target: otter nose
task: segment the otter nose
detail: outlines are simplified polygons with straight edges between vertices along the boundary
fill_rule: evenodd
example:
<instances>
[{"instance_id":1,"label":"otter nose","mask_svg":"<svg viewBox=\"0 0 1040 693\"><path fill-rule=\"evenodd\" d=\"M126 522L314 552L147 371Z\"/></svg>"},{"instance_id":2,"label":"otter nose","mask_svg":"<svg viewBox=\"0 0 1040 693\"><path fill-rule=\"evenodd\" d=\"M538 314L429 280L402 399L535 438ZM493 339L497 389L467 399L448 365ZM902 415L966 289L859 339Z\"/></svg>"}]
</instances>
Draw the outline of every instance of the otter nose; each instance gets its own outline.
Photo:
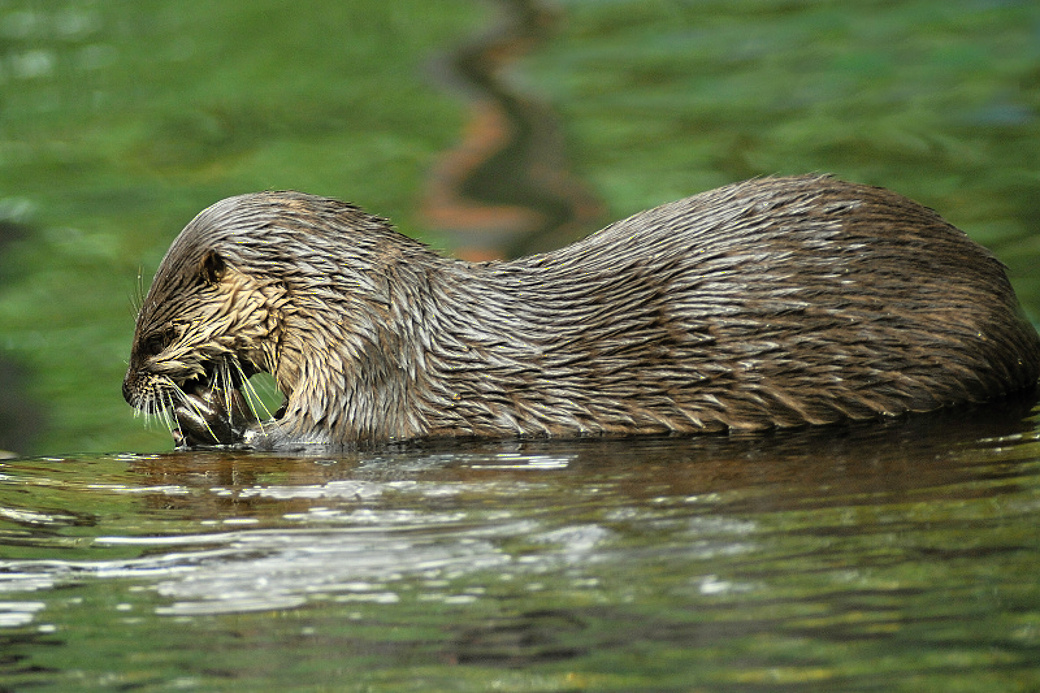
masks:
<instances>
[{"instance_id":1,"label":"otter nose","mask_svg":"<svg viewBox=\"0 0 1040 693\"><path fill-rule=\"evenodd\" d=\"M124 379L122 385L122 392L124 399L128 404L133 405L135 404L134 399L134 389L131 383L131 378L129 372Z\"/></svg>"}]
</instances>

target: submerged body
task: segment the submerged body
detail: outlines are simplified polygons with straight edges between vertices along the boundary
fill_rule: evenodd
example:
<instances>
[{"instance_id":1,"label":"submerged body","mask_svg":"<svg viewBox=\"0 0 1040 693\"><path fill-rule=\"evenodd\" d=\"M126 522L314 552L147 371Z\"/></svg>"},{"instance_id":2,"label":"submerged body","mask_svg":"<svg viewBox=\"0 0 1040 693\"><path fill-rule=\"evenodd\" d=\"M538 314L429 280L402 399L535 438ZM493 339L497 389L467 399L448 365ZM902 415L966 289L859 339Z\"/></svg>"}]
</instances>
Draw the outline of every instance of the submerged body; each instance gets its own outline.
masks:
<instances>
[{"instance_id":1,"label":"submerged body","mask_svg":"<svg viewBox=\"0 0 1040 693\"><path fill-rule=\"evenodd\" d=\"M199 214L176 239L163 261L139 314L123 396L139 410L173 411L181 444L233 444L262 449L287 449L450 436L571 436L714 432L819 424L928 411L967 402L982 402L1035 386L1040 372L1040 339L1022 314L1002 266L991 254L930 210L889 191L820 176L758 180L732 185L636 214L558 251L508 262L470 263L441 256L352 205L292 192L257 193L223 200ZM272 373L286 401L273 418L260 422L239 393L246 378L259 370Z\"/></svg>"}]
</instances>

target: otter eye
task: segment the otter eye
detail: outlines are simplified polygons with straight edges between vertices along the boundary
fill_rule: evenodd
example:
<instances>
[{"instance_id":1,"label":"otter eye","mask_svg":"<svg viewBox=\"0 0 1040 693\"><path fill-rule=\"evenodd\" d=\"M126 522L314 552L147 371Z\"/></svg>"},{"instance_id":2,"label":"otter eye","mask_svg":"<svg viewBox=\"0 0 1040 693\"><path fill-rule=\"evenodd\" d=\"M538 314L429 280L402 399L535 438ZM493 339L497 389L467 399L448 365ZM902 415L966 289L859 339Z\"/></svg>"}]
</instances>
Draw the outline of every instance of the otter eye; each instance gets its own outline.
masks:
<instances>
[{"instance_id":1,"label":"otter eye","mask_svg":"<svg viewBox=\"0 0 1040 693\"><path fill-rule=\"evenodd\" d=\"M174 340L176 335L173 327L171 326L159 332L154 333L144 340L143 345L143 350L146 356L154 356L159 354L167 348Z\"/></svg>"}]
</instances>

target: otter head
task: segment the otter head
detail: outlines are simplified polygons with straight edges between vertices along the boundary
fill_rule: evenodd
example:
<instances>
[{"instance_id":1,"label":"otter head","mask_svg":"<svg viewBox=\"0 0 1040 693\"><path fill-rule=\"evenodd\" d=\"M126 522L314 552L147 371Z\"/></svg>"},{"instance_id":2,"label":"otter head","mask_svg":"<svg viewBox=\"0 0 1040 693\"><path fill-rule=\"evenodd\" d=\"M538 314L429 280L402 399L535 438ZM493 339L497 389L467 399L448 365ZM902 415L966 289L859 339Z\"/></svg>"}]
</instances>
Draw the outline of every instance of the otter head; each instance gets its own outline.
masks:
<instances>
[{"instance_id":1,"label":"otter head","mask_svg":"<svg viewBox=\"0 0 1040 693\"><path fill-rule=\"evenodd\" d=\"M292 394L300 394L299 380L313 378L313 371L330 365L321 345L344 344L355 355L370 343L377 313L386 314L386 261L393 253L386 249L402 238L382 220L336 200L289 192L267 192L228 198L204 210L181 232L164 257L138 314L128 370L122 386L125 399L139 411L165 418L178 444L239 444L250 427L262 427L249 390L247 378L258 372L270 372L287 400L277 418L288 408L305 428L304 412L292 412ZM334 335L315 334L315 325L342 331ZM346 365L339 363L341 383Z\"/></svg>"}]
</instances>

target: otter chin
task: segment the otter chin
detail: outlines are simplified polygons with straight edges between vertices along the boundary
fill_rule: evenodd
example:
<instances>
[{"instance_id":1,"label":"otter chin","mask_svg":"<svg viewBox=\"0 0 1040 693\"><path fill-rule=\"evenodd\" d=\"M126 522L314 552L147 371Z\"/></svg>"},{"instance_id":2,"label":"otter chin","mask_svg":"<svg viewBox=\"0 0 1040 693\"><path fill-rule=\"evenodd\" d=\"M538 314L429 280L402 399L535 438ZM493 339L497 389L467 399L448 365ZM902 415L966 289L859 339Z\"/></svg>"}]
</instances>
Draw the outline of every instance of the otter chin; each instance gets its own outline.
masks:
<instances>
[{"instance_id":1,"label":"otter chin","mask_svg":"<svg viewBox=\"0 0 1040 693\"><path fill-rule=\"evenodd\" d=\"M202 211L177 237L163 259L138 316L123 394L135 409L166 417L178 446L228 445L252 449L295 450L446 437L607 436L761 430L899 416L991 400L1035 387L1040 373L1040 338L1022 313L1001 262L935 213L893 192L819 176L762 179L731 185L636 214L557 251L509 261L475 263L444 257L353 205L296 192L264 192L227 198ZM272 374L285 400L272 416L253 404L248 378L259 371Z\"/></svg>"}]
</instances>

